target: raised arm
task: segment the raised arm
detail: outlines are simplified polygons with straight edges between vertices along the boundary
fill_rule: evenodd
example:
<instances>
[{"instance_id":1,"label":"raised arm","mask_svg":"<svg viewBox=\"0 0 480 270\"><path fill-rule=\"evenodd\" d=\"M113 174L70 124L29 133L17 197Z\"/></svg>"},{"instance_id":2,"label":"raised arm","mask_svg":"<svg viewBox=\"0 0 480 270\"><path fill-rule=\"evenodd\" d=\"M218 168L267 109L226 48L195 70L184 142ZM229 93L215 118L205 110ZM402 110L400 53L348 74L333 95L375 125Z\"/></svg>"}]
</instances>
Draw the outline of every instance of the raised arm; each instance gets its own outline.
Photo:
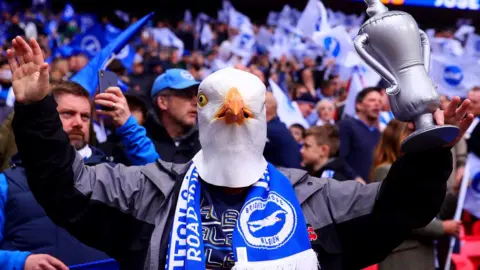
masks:
<instances>
[{"instance_id":1,"label":"raised arm","mask_svg":"<svg viewBox=\"0 0 480 270\"><path fill-rule=\"evenodd\" d=\"M116 129L117 134L121 139L122 143L125 148L127 158L135 165L143 165L154 162L161 157L159 155L156 151L154 144L148 136L144 127L140 126L134 117L130 116L123 126Z\"/></svg>"},{"instance_id":2,"label":"raised arm","mask_svg":"<svg viewBox=\"0 0 480 270\"><path fill-rule=\"evenodd\" d=\"M81 241L106 253L118 260L126 249L136 240L125 235L137 235L137 231L148 232L154 229L154 212L158 210L164 199L163 194L147 174L158 165L154 164L143 167L127 167L120 165L113 167L103 164L92 167L84 165L83 160L70 144L68 137L64 131L56 109L56 103L53 97L48 95L49 90L47 64L44 63L40 48L35 40L30 40L30 47L19 36L13 43L18 64L11 49L7 52L13 75L13 87L16 95L15 116L12 124L20 156L24 164L30 189L49 217L57 224L65 228Z\"/></svg>"},{"instance_id":3,"label":"raised arm","mask_svg":"<svg viewBox=\"0 0 480 270\"><path fill-rule=\"evenodd\" d=\"M334 224L335 232L339 240L343 263L345 269L360 269L379 262L385 258L394 248L400 244L411 231L425 226L430 223L439 211L445 197L446 183L452 171L452 162L451 145L418 153L408 153L398 159L392 166L383 182L363 186L352 181L344 182L328 181L320 193L311 198L310 203L316 215L324 214L326 206L329 214L330 222ZM434 113L437 124L442 125L446 122L459 126L461 137L473 119L472 115L465 116L467 108L471 105L469 100L465 101L459 109L455 110L459 103L459 98L455 98L443 115L441 111Z\"/></svg>"}]
</instances>

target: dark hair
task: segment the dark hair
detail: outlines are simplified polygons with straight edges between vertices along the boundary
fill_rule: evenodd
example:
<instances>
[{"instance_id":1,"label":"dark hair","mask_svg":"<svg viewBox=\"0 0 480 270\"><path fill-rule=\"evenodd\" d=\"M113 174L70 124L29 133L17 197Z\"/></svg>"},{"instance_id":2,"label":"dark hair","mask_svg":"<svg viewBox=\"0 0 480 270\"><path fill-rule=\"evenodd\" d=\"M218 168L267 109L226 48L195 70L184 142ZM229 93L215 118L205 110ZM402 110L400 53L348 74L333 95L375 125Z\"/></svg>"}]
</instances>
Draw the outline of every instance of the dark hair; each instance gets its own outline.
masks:
<instances>
[{"instance_id":1,"label":"dark hair","mask_svg":"<svg viewBox=\"0 0 480 270\"><path fill-rule=\"evenodd\" d=\"M316 126L311 128L306 131L305 137L310 136L314 137L318 145L327 145L329 148L329 157L336 156L340 146L340 136L338 128L336 126L329 124L321 126Z\"/></svg>"},{"instance_id":2,"label":"dark hair","mask_svg":"<svg viewBox=\"0 0 480 270\"><path fill-rule=\"evenodd\" d=\"M7 65L8 65L8 59L6 57L2 56L0 56L0 66Z\"/></svg>"},{"instance_id":3,"label":"dark hair","mask_svg":"<svg viewBox=\"0 0 480 270\"><path fill-rule=\"evenodd\" d=\"M138 95L131 95L127 93L125 95L126 100L131 111L135 110L136 109L140 110L143 114L146 117L148 113L148 109L147 102L142 96Z\"/></svg>"},{"instance_id":4,"label":"dark hair","mask_svg":"<svg viewBox=\"0 0 480 270\"><path fill-rule=\"evenodd\" d=\"M52 89L52 95L56 98L62 95L66 94L70 94L75 96L84 97L88 99L90 98L88 91L83 88L80 84L74 82L68 81L57 81L51 83Z\"/></svg>"},{"instance_id":5,"label":"dark hair","mask_svg":"<svg viewBox=\"0 0 480 270\"><path fill-rule=\"evenodd\" d=\"M362 90L362 91L358 93L356 97L355 104L358 104L363 102L367 95L373 92L377 92L380 93L381 91L381 89L377 87L369 87Z\"/></svg>"},{"instance_id":6,"label":"dark hair","mask_svg":"<svg viewBox=\"0 0 480 270\"><path fill-rule=\"evenodd\" d=\"M306 129L300 124L293 124L288 128L296 128L300 129L302 134L302 138L306 137L305 136Z\"/></svg>"},{"instance_id":7,"label":"dark hair","mask_svg":"<svg viewBox=\"0 0 480 270\"><path fill-rule=\"evenodd\" d=\"M124 66L118 59L114 59L108 66L108 69L117 74L117 75L121 75L125 73L126 70Z\"/></svg>"},{"instance_id":8,"label":"dark hair","mask_svg":"<svg viewBox=\"0 0 480 270\"><path fill-rule=\"evenodd\" d=\"M322 88L325 88L329 86L333 83L333 80L339 77L338 75L334 75L332 74L331 76L330 74L326 80L322 80L321 85Z\"/></svg>"}]
</instances>

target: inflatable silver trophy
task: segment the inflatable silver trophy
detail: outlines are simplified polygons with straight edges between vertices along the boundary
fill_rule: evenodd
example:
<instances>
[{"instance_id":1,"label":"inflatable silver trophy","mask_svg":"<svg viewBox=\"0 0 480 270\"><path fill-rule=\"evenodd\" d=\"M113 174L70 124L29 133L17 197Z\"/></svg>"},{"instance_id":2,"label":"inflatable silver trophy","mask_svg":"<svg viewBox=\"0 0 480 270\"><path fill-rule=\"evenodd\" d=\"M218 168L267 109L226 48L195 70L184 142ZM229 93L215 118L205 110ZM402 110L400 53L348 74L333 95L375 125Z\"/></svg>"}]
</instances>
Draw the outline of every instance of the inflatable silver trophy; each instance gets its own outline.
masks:
<instances>
[{"instance_id":1,"label":"inflatable silver trophy","mask_svg":"<svg viewBox=\"0 0 480 270\"><path fill-rule=\"evenodd\" d=\"M430 47L427 35L419 29L415 20L410 14L399 11L388 11L387 7L379 0L365 0L368 6L367 13L371 18L363 24L354 42L355 48L360 57L382 77L390 86L387 90L392 111L396 119L405 122L415 122L416 131L409 135L402 144L401 148L403 152L410 152L426 150L447 144L455 139L459 135L458 127L448 125L440 126L435 125L432 113L439 107L440 102L436 87L429 76L430 56Z\"/></svg>"}]
</instances>

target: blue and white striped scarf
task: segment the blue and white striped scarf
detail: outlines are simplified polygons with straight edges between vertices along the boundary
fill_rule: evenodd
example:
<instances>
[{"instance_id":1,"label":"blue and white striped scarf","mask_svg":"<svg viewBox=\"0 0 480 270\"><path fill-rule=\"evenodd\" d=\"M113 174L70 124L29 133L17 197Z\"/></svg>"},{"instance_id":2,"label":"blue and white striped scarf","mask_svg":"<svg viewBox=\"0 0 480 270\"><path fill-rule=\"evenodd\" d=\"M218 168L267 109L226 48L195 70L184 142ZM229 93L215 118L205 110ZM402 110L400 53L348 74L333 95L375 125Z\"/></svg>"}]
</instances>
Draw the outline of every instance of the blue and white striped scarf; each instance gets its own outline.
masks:
<instances>
[{"instance_id":1,"label":"blue and white striped scarf","mask_svg":"<svg viewBox=\"0 0 480 270\"><path fill-rule=\"evenodd\" d=\"M236 227L232 236L232 245L235 261L234 270L287 269L296 269L315 270L319 268L315 252L311 248L305 220L294 190L289 180L269 163L262 178L251 187L239 216ZM168 249L166 270L205 270L205 261L200 210L201 185L196 167L193 162L183 181L178 200Z\"/></svg>"}]
</instances>

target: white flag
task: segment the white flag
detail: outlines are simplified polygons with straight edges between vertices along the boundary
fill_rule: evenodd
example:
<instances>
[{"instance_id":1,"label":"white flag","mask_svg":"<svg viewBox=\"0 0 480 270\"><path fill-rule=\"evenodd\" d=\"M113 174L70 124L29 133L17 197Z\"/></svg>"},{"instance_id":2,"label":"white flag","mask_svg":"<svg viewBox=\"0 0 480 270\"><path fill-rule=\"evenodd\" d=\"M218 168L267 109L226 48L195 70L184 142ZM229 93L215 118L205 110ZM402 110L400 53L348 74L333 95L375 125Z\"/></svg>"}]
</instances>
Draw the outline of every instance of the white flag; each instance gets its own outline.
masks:
<instances>
[{"instance_id":1,"label":"white flag","mask_svg":"<svg viewBox=\"0 0 480 270\"><path fill-rule=\"evenodd\" d=\"M313 41L319 45L323 47L329 57L335 58L337 63L345 62L348 56L349 52L355 52L354 50L353 41L343 25L340 25L336 27L327 31L315 32L313 36Z\"/></svg>"},{"instance_id":2,"label":"white flag","mask_svg":"<svg viewBox=\"0 0 480 270\"><path fill-rule=\"evenodd\" d=\"M325 7L321 1L317 0L309 0L304 10L297 23L297 27L305 36L310 37L312 36L314 32L322 31L326 31L330 29L327 16L327 11Z\"/></svg>"},{"instance_id":3,"label":"white flag","mask_svg":"<svg viewBox=\"0 0 480 270\"><path fill-rule=\"evenodd\" d=\"M469 164L470 171L469 171L471 178L471 183L467 190L467 191L464 203L464 209L476 217L480 219L480 158L471 152L466 159Z\"/></svg>"},{"instance_id":4,"label":"white flag","mask_svg":"<svg viewBox=\"0 0 480 270\"><path fill-rule=\"evenodd\" d=\"M303 116L301 112L295 102L291 102L290 98L286 95L280 87L271 79L269 79L269 83L273 94L276 100L278 105L277 110L277 114L280 120L288 127L294 124L301 124L304 128L308 129L309 125Z\"/></svg>"},{"instance_id":5,"label":"white flag","mask_svg":"<svg viewBox=\"0 0 480 270\"><path fill-rule=\"evenodd\" d=\"M174 47L178 49L178 54L180 58L183 54L184 48L184 43L168 28L164 27L162 28L155 28L151 30L155 41L162 45L163 46L170 47Z\"/></svg>"},{"instance_id":6,"label":"white flag","mask_svg":"<svg viewBox=\"0 0 480 270\"><path fill-rule=\"evenodd\" d=\"M431 67L430 74L432 79L438 88L438 93L451 97L455 96L466 97L469 90L474 86L478 84L480 76L480 66L473 58L465 57L456 57L445 55L432 54L431 61Z\"/></svg>"},{"instance_id":7,"label":"white flag","mask_svg":"<svg viewBox=\"0 0 480 270\"><path fill-rule=\"evenodd\" d=\"M356 96L364 89L364 85L363 85L361 76L360 76L359 72L353 72L351 79L350 78L348 93L344 109L344 115L348 115L354 117L356 114Z\"/></svg>"},{"instance_id":8,"label":"white flag","mask_svg":"<svg viewBox=\"0 0 480 270\"><path fill-rule=\"evenodd\" d=\"M473 57L480 58L480 35L475 34L471 33L470 35L469 33L465 46L465 52L467 56Z\"/></svg>"},{"instance_id":9,"label":"white flag","mask_svg":"<svg viewBox=\"0 0 480 270\"><path fill-rule=\"evenodd\" d=\"M245 25L249 27L253 26L252 25L250 19L245 15L237 11L232 7L229 10L229 27L236 29L240 29Z\"/></svg>"}]
</instances>

